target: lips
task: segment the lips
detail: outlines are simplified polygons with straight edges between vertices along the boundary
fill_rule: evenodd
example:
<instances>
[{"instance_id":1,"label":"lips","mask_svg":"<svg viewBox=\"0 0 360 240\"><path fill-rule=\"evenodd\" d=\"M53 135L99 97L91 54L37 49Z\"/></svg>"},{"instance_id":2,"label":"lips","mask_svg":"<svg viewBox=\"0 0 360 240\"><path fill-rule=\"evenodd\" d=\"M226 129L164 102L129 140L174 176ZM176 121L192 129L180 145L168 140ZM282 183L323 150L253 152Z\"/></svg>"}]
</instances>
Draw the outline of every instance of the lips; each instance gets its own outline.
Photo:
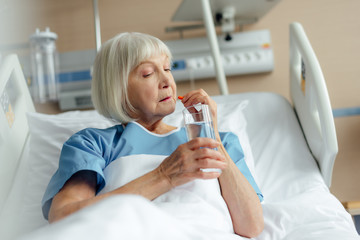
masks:
<instances>
[{"instance_id":1,"label":"lips","mask_svg":"<svg viewBox=\"0 0 360 240\"><path fill-rule=\"evenodd\" d=\"M163 102L172 98L169 96L168 97L161 99L160 102Z\"/></svg>"}]
</instances>

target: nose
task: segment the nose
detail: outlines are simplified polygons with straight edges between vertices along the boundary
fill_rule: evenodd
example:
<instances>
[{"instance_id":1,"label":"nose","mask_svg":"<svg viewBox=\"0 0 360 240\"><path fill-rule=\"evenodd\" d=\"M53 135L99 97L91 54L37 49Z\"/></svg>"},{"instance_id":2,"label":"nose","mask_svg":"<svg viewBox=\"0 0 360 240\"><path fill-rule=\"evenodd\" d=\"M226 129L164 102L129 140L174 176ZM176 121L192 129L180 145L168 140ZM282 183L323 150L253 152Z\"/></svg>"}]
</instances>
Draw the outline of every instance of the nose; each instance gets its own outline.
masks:
<instances>
[{"instance_id":1,"label":"nose","mask_svg":"<svg viewBox=\"0 0 360 240\"><path fill-rule=\"evenodd\" d=\"M165 88L165 89L169 87L170 85L171 77L172 77L171 73L165 72L163 72L160 77L159 87L162 89Z\"/></svg>"}]
</instances>

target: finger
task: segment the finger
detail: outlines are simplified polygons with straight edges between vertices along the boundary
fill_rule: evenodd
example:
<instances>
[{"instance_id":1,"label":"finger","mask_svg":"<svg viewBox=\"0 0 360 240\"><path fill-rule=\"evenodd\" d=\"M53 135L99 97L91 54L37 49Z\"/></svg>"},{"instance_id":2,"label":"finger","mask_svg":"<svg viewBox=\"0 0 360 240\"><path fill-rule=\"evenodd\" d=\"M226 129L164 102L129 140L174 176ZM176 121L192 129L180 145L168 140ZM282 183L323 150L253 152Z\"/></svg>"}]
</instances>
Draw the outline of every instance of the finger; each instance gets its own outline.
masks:
<instances>
[{"instance_id":1,"label":"finger","mask_svg":"<svg viewBox=\"0 0 360 240\"><path fill-rule=\"evenodd\" d=\"M206 148L201 148L194 151L194 158L197 160L209 158L212 159L219 161L221 161L225 162L225 158L223 154L218 151L214 149Z\"/></svg>"},{"instance_id":2,"label":"finger","mask_svg":"<svg viewBox=\"0 0 360 240\"><path fill-rule=\"evenodd\" d=\"M183 101L183 103L188 101L190 97L198 93L200 91L198 90L193 90L189 92L184 95L183 96L182 103Z\"/></svg>"},{"instance_id":3,"label":"finger","mask_svg":"<svg viewBox=\"0 0 360 240\"><path fill-rule=\"evenodd\" d=\"M215 160L210 158L207 158L203 159L199 159L198 161L198 165L200 168L201 169L215 168L218 169L224 169L228 166L227 165L224 161Z\"/></svg>"},{"instance_id":4,"label":"finger","mask_svg":"<svg viewBox=\"0 0 360 240\"><path fill-rule=\"evenodd\" d=\"M214 139L208 138L199 137L199 138L192 139L192 140L187 143L188 147L192 150L198 149L201 148L215 148L219 147L220 143Z\"/></svg>"},{"instance_id":5,"label":"finger","mask_svg":"<svg viewBox=\"0 0 360 240\"><path fill-rule=\"evenodd\" d=\"M209 105L210 100L207 98L210 98L202 95L197 94L195 95L191 95L193 96L189 97L187 101L183 103L185 107L187 107L198 104L204 104Z\"/></svg>"},{"instance_id":6,"label":"finger","mask_svg":"<svg viewBox=\"0 0 360 240\"><path fill-rule=\"evenodd\" d=\"M200 169L195 173L194 177L200 179L214 179L220 177L221 173L222 172L213 171L215 172L205 172Z\"/></svg>"},{"instance_id":7,"label":"finger","mask_svg":"<svg viewBox=\"0 0 360 240\"><path fill-rule=\"evenodd\" d=\"M192 96L185 102L183 102L185 108L187 108L197 104L205 104L209 106L211 113L211 115L215 118L216 118L217 112L217 106L215 101L213 100L208 96Z\"/></svg>"},{"instance_id":8,"label":"finger","mask_svg":"<svg viewBox=\"0 0 360 240\"><path fill-rule=\"evenodd\" d=\"M207 93L202 89L198 89L190 92L184 95L182 102L183 103L185 107L193 105L198 103L207 104L208 102L207 97L209 97Z\"/></svg>"}]
</instances>

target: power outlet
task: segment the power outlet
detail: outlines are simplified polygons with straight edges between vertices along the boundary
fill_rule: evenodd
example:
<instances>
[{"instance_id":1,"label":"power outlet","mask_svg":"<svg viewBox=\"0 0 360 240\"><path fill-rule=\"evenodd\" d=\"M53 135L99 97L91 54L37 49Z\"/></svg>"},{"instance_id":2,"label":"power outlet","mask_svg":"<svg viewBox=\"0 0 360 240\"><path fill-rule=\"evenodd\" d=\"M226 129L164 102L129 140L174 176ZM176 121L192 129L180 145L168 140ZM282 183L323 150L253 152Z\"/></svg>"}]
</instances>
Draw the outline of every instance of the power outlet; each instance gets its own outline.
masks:
<instances>
[{"instance_id":1,"label":"power outlet","mask_svg":"<svg viewBox=\"0 0 360 240\"><path fill-rule=\"evenodd\" d=\"M256 31L233 34L231 41L226 41L220 36L218 40L221 53L221 59L226 76L273 71L274 65L274 59L271 44L270 32L267 30L262 30L260 31ZM172 72L176 81L181 81L190 79L190 75L196 79L215 77L214 62L211 53L207 38L196 38L194 39L189 39L170 41L166 42L174 56L173 67Z\"/></svg>"}]
</instances>

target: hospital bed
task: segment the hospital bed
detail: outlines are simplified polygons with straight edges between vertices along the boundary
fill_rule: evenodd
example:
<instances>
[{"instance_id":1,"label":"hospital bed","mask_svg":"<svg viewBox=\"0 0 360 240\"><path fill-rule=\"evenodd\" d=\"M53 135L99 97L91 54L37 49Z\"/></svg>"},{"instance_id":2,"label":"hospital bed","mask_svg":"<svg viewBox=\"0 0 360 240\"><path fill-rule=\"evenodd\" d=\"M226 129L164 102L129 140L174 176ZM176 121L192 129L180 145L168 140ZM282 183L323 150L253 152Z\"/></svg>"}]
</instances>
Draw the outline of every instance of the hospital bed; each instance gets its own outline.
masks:
<instances>
[{"instance_id":1,"label":"hospital bed","mask_svg":"<svg viewBox=\"0 0 360 240\"><path fill-rule=\"evenodd\" d=\"M255 239L359 239L351 217L336 198L329 192L334 162L338 149L331 107L324 79L318 61L300 24L294 22L290 27L290 78L292 105L283 97L274 93L262 92L245 93L214 97L218 105L219 127L220 131L231 131L237 134L244 150L246 161L264 195L264 200L262 204L265 222L265 230ZM156 211L151 204L138 197L125 195L112 198L83 210L58 223L50 225L44 220L41 211L41 199L50 178L56 170L61 147L64 141L74 133L86 127L105 128L114 124L92 111L74 111L53 115L40 114L35 112L19 63L15 54L4 59L0 73L0 95L1 99L0 124L0 239L14 239L22 236L22 239L117 239L120 235L122 239L242 239L236 235L219 233L212 229L188 228L180 221L175 224L166 221L169 216ZM165 119L169 123L177 126L181 126L181 104L177 103L176 111Z\"/></svg>"}]
</instances>

